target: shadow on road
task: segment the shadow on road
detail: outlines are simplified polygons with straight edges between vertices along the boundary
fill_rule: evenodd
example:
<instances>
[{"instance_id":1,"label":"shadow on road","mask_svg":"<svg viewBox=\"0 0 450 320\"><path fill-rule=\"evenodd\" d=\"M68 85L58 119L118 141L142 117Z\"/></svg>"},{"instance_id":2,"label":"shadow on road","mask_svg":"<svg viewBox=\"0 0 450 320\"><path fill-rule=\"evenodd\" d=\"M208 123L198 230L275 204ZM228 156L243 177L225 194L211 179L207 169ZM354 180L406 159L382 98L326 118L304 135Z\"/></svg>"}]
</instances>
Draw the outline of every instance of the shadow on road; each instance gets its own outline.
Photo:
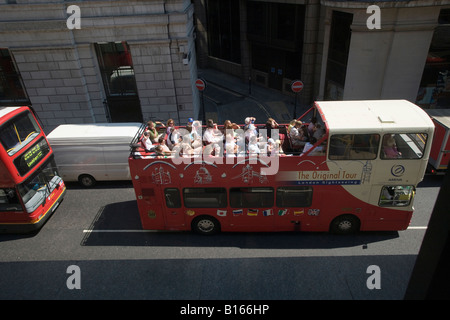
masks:
<instances>
[{"instance_id":1,"label":"shadow on road","mask_svg":"<svg viewBox=\"0 0 450 320\"><path fill-rule=\"evenodd\" d=\"M298 249L321 248L332 248L362 246L364 248L371 243L390 240L399 237L398 232L366 232L345 236L341 236L325 233L282 232L254 233L223 233L212 236L204 236L188 232L152 231L143 231L141 225L136 201L128 201L110 204L101 208L86 232L81 245L86 246L164 246L187 247L236 247L250 249Z\"/></svg>"}]
</instances>

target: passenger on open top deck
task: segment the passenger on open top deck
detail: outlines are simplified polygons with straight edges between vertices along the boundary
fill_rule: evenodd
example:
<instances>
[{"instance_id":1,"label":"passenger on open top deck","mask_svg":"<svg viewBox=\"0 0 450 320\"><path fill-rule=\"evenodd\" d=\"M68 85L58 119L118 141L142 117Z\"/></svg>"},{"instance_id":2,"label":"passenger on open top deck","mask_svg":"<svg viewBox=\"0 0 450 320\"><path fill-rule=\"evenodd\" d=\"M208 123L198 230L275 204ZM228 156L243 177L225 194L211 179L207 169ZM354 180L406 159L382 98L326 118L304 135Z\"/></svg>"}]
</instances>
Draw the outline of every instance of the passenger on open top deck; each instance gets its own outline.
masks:
<instances>
[{"instance_id":1,"label":"passenger on open top deck","mask_svg":"<svg viewBox=\"0 0 450 320\"><path fill-rule=\"evenodd\" d=\"M167 145L170 150L173 150L173 147L177 144L178 140L179 134L178 130L174 127L170 127L170 132L167 137L167 142L166 140Z\"/></svg>"},{"instance_id":2,"label":"passenger on open top deck","mask_svg":"<svg viewBox=\"0 0 450 320\"><path fill-rule=\"evenodd\" d=\"M150 135L150 139L152 143L157 143L160 136L156 128L155 123L160 125L164 126L161 122L157 121L154 122L150 120L150 121L147 122L147 131L149 131Z\"/></svg>"},{"instance_id":3,"label":"passenger on open top deck","mask_svg":"<svg viewBox=\"0 0 450 320\"><path fill-rule=\"evenodd\" d=\"M166 123L166 134L168 135L170 132L172 127L173 129L175 126L174 121L173 119L168 119Z\"/></svg>"},{"instance_id":4,"label":"passenger on open top deck","mask_svg":"<svg viewBox=\"0 0 450 320\"><path fill-rule=\"evenodd\" d=\"M141 146L144 150L148 152L153 149L153 144L150 139L150 133L147 129L145 132L144 130L143 136L141 140Z\"/></svg>"},{"instance_id":5,"label":"passenger on open top deck","mask_svg":"<svg viewBox=\"0 0 450 320\"><path fill-rule=\"evenodd\" d=\"M214 123L212 119L208 119L205 132L203 134L203 140L206 145L208 154L212 154L213 153L213 151L216 156L220 154L221 149L219 144L223 142L223 136L221 132L217 129L217 125Z\"/></svg>"},{"instance_id":6,"label":"passenger on open top deck","mask_svg":"<svg viewBox=\"0 0 450 320\"><path fill-rule=\"evenodd\" d=\"M171 155L171 151L167 145L166 143L166 139L163 139L165 138L161 136L158 140L158 142L162 149L162 153L163 151L165 155Z\"/></svg>"},{"instance_id":7,"label":"passenger on open top deck","mask_svg":"<svg viewBox=\"0 0 450 320\"><path fill-rule=\"evenodd\" d=\"M294 127L291 128L290 133L291 142L294 147L301 147L305 145L308 140L307 130L304 129L307 129L303 126L301 121L296 121Z\"/></svg>"}]
</instances>

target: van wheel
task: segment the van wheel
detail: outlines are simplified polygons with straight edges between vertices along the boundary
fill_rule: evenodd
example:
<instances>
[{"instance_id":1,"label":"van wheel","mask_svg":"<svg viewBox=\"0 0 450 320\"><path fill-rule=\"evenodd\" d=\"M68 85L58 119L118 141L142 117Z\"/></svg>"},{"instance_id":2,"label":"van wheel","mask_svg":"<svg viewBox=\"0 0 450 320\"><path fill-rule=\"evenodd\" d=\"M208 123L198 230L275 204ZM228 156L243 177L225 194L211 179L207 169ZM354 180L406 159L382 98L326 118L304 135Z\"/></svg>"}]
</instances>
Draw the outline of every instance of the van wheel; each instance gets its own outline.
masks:
<instances>
[{"instance_id":1,"label":"van wheel","mask_svg":"<svg viewBox=\"0 0 450 320\"><path fill-rule=\"evenodd\" d=\"M220 224L218 220L212 217L208 216L199 216L194 219L191 224L191 227L194 232L204 235L210 235L218 233L220 230Z\"/></svg>"},{"instance_id":2,"label":"van wheel","mask_svg":"<svg viewBox=\"0 0 450 320\"><path fill-rule=\"evenodd\" d=\"M336 217L331 223L330 226L330 230L332 233L339 234L350 234L359 231L360 225L360 221L356 216L350 215L344 215Z\"/></svg>"},{"instance_id":3,"label":"van wheel","mask_svg":"<svg viewBox=\"0 0 450 320\"><path fill-rule=\"evenodd\" d=\"M79 183L84 187L88 188L93 187L96 183L96 181L91 175L85 174L81 175L80 175L78 179Z\"/></svg>"}]
</instances>

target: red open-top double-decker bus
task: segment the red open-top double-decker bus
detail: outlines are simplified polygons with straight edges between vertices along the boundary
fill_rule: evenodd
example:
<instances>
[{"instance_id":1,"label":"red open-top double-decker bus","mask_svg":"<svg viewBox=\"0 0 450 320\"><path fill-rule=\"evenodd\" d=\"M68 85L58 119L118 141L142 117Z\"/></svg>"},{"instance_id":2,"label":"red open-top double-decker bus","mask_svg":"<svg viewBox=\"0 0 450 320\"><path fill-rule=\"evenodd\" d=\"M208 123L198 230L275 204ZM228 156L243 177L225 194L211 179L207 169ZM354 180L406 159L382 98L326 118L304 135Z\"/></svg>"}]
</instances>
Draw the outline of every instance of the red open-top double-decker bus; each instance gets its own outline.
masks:
<instances>
[{"instance_id":1,"label":"red open-top double-decker bus","mask_svg":"<svg viewBox=\"0 0 450 320\"><path fill-rule=\"evenodd\" d=\"M226 152L231 149L221 146L214 148L202 147L200 153L179 153L169 156L154 155L135 149L142 132L137 134L129 160L130 169L143 229L192 230L206 234L224 231L332 231L340 233L347 233L359 230L403 230L408 227L413 213L413 202L416 186L423 178L427 165L434 130L434 126L429 116L417 106L405 100L363 101L316 102L314 107L300 118L302 125L323 129L317 140L310 138L310 145L299 146L293 150L285 148L284 153L267 156L263 143L256 157L246 149L241 156L239 151L230 157ZM210 157L211 149L218 153Z\"/></svg>"},{"instance_id":2,"label":"red open-top double-decker bus","mask_svg":"<svg viewBox=\"0 0 450 320\"><path fill-rule=\"evenodd\" d=\"M65 185L58 173L52 150L47 140L44 132L39 124L33 111L30 107L23 106L21 107L0 107L0 195L0 232L28 232L39 229L51 215L62 200L66 189Z\"/></svg>"}]
</instances>

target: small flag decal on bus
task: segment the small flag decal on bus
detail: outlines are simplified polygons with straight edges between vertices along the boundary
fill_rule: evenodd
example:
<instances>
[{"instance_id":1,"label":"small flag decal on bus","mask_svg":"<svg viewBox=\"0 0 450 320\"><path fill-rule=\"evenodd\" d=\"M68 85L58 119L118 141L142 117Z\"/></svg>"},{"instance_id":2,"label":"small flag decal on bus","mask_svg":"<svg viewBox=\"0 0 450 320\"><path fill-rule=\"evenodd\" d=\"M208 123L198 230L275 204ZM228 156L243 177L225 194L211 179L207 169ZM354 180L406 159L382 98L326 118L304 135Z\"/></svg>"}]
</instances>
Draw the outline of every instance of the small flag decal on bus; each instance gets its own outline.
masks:
<instances>
[{"instance_id":1,"label":"small flag decal on bus","mask_svg":"<svg viewBox=\"0 0 450 320\"><path fill-rule=\"evenodd\" d=\"M223 217L227 215L227 211L225 210L217 210L217 216L219 216Z\"/></svg>"},{"instance_id":2,"label":"small flag decal on bus","mask_svg":"<svg viewBox=\"0 0 450 320\"><path fill-rule=\"evenodd\" d=\"M278 211L278 215L281 216L283 216L287 214L288 209L282 209Z\"/></svg>"},{"instance_id":3,"label":"small flag decal on bus","mask_svg":"<svg viewBox=\"0 0 450 320\"><path fill-rule=\"evenodd\" d=\"M233 210L233 215L237 216L238 215L242 215L243 214L243 210L241 209L235 209L237 210Z\"/></svg>"},{"instance_id":4,"label":"small flag decal on bus","mask_svg":"<svg viewBox=\"0 0 450 320\"><path fill-rule=\"evenodd\" d=\"M247 211L247 215L250 216L257 216L258 214L258 210L256 209L248 209Z\"/></svg>"},{"instance_id":5,"label":"small flag decal on bus","mask_svg":"<svg viewBox=\"0 0 450 320\"><path fill-rule=\"evenodd\" d=\"M272 216L273 214L272 209L266 209L268 210L263 210L263 215L266 216Z\"/></svg>"}]
</instances>

